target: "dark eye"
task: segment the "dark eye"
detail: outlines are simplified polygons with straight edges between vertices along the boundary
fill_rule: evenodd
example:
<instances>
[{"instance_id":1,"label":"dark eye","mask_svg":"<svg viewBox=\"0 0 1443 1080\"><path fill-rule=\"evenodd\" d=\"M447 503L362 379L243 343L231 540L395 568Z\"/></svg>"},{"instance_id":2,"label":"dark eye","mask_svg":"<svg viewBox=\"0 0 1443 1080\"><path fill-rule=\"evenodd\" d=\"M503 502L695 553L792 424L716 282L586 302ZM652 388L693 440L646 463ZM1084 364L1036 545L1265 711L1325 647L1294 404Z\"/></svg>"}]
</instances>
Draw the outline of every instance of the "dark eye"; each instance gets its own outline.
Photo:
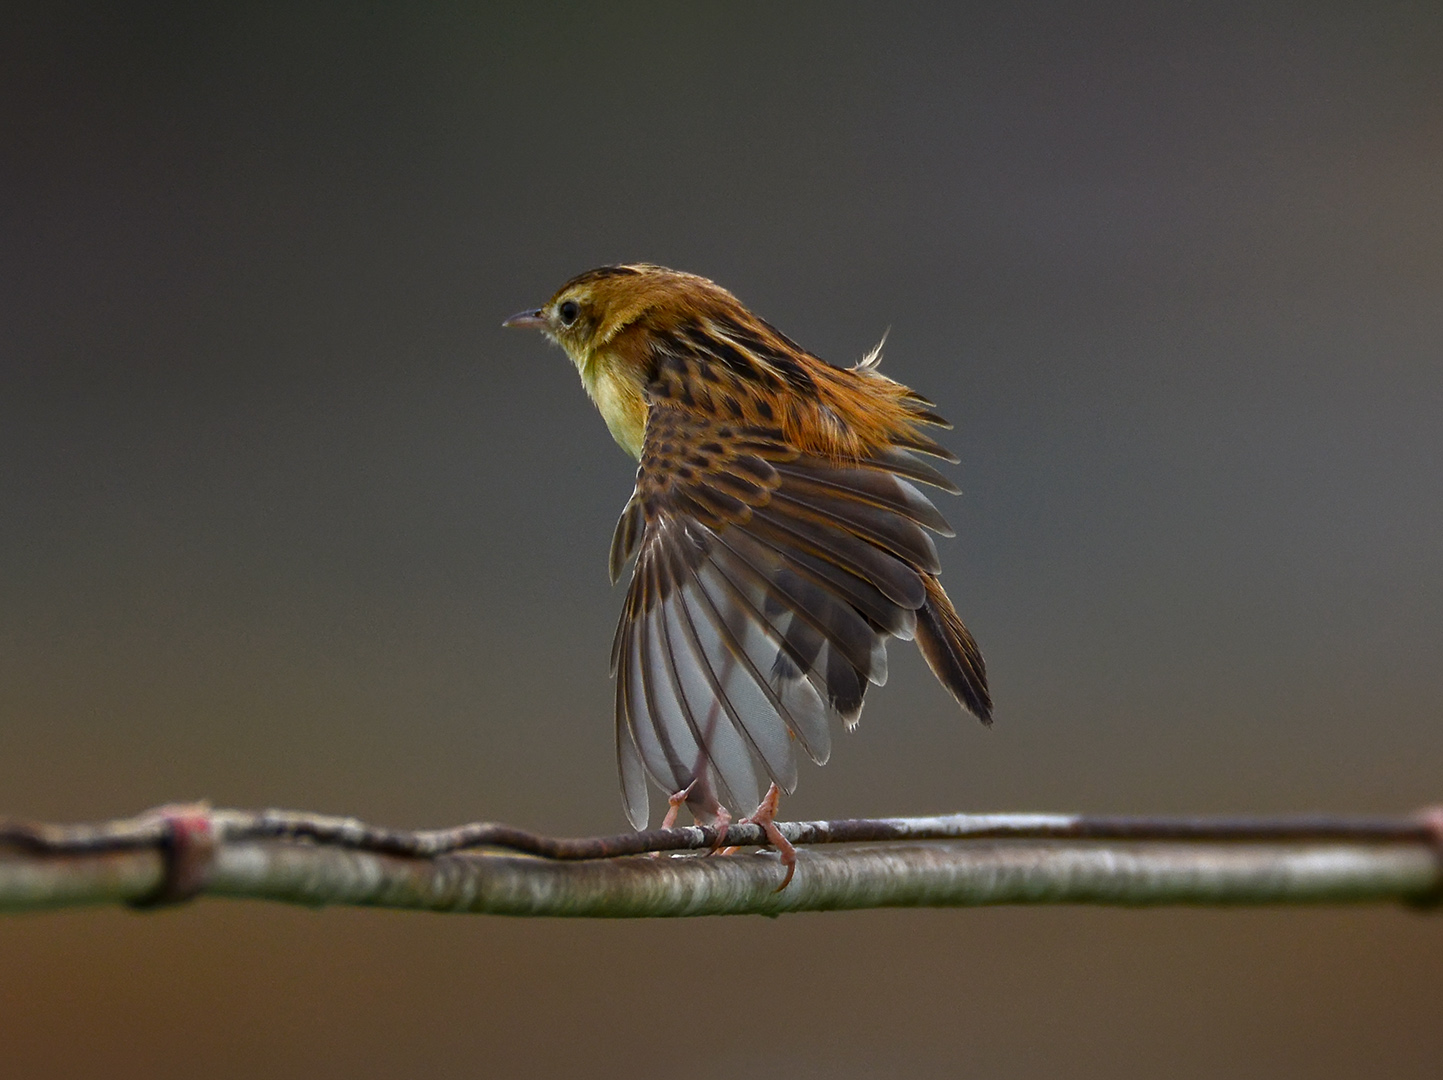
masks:
<instances>
[{"instance_id":1,"label":"dark eye","mask_svg":"<svg viewBox=\"0 0 1443 1080\"><path fill-rule=\"evenodd\" d=\"M558 316L563 325L570 326L575 322L579 315L579 306L577 302L573 300L566 300L558 307Z\"/></svg>"}]
</instances>

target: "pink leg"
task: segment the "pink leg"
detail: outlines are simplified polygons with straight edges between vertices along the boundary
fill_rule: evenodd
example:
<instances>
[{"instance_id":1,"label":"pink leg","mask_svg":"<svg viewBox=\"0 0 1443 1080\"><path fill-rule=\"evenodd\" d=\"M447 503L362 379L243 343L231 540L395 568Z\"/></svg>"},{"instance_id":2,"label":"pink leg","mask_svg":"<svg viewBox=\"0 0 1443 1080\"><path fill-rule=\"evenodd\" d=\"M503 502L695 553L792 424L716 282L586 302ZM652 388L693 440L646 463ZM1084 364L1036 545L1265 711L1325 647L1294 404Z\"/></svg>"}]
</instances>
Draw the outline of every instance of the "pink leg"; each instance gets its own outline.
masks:
<instances>
[{"instance_id":1,"label":"pink leg","mask_svg":"<svg viewBox=\"0 0 1443 1080\"><path fill-rule=\"evenodd\" d=\"M668 809L659 827L664 830L672 828L675 824L680 809L696 784L695 780L685 788L672 794L668 798Z\"/></svg>"},{"instance_id":2,"label":"pink leg","mask_svg":"<svg viewBox=\"0 0 1443 1080\"><path fill-rule=\"evenodd\" d=\"M766 795L753 813L739 822L741 824L755 824L761 826L770 845L777 851L786 870L785 878L775 891L780 892L788 886L794 875L796 864L796 849L781 833L774 822L779 803L781 792L776 784L772 782Z\"/></svg>"},{"instance_id":3,"label":"pink leg","mask_svg":"<svg viewBox=\"0 0 1443 1080\"><path fill-rule=\"evenodd\" d=\"M672 828L675 824L680 808L685 802L689 794L695 786L695 780L685 788L668 796L668 808L659 827L664 830ZM655 851L650 853L650 858L658 858L663 852Z\"/></svg>"}]
</instances>

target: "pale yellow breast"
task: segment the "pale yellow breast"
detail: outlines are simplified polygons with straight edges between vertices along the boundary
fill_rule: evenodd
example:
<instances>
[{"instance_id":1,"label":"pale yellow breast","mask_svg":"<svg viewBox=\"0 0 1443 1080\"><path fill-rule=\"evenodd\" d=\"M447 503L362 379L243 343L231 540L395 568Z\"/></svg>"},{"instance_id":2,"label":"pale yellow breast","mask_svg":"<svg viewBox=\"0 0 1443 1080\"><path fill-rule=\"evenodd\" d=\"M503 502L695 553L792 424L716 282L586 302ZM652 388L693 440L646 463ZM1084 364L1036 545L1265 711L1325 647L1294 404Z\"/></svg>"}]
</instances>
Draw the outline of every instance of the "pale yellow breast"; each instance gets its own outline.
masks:
<instances>
[{"instance_id":1,"label":"pale yellow breast","mask_svg":"<svg viewBox=\"0 0 1443 1080\"><path fill-rule=\"evenodd\" d=\"M615 441L635 459L640 459L647 413L646 403L641 388L634 379L627 377L605 361L605 357L597 356L581 370L582 380L589 395L595 403Z\"/></svg>"}]
</instances>

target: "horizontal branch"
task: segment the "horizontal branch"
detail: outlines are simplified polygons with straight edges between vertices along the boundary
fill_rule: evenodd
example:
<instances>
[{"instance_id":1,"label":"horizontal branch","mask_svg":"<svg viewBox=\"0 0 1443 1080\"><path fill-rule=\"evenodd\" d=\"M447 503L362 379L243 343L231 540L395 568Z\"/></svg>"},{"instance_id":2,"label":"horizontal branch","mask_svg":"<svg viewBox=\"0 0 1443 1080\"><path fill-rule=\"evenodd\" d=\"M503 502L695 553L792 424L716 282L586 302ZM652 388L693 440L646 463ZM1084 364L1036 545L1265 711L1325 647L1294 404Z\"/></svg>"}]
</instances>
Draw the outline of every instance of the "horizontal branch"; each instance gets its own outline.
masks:
<instances>
[{"instance_id":1,"label":"horizontal branch","mask_svg":"<svg viewBox=\"0 0 1443 1080\"><path fill-rule=\"evenodd\" d=\"M550 838L490 822L416 833L376 828L354 820L292 812L214 810L199 805L166 807L138 818L81 826L0 822L0 910L30 910L93 903L159 904L203 895L256 898L313 905L342 904L517 915L625 917L760 913L896 906L956 906L1034 903L1126 904L1435 903L1443 891L1443 812L1396 818L1177 818L1018 814L778 823L783 835L800 849L795 879L778 892L785 871L772 853L646 858L638 855L764 843L760 827L682 828L575 840Z\"/></svg>"}]
</instances>

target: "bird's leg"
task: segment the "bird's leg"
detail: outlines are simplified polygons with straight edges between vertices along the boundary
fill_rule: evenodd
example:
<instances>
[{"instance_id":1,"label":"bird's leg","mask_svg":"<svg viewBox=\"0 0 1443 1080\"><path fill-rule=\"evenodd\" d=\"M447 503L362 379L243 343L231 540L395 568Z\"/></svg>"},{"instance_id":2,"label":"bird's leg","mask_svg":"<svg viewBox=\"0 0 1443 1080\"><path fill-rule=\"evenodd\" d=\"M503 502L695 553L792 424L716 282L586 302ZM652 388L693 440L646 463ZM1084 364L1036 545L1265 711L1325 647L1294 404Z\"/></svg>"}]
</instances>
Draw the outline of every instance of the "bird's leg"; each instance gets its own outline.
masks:
<instances>
[{"instance_id":1,"label":"bird's leg","mask_svg":"<svg viewBox=\"0 0 1443 1080\"><path fill-rule=\"evenodd\" d=\"M724 841L727 829L732 819L730 811L724 806L718 805L713 825L717 830L717 841L711 849L711 854L723 854L730 850L724 847Z\"/></svg>"},{"instance_id":2,"label":"bird's leg","mask_svg":"<svg viewBox=\"0 0 1443 1080\"><path fill-rule=\"evenodd\" d=\"M786 869L785 877L775 891L780 892L788 886L794 875L796 864L796 849L783 835L775 823L775 818L781 794L779 787L773 782L761 802L753 813L741 819L737 824L754 824L761 827L769 843L779 855L782 863Z\"/></svg>"},{"instance_id":3,"label":"bird's leg","mask_svg":"<svg viewBox=\"0 0 1443 1080\"><path fill-rule=\"evenodd\" d=\"M668 809L659 827L664 830L672 828L675 824L680 808L698 782L694 779L690 785L668 796ZM650 853L650 858L659 858L663 852L654 851Z\"/></svg>"},{"instance_id":4,"label":"bird's leg","mask_svg":"<svg viewBox=\"0 0 1443 1080\"><path fill-rule=\"evenodd\" d=\"M699 774L696 783L701 789L692 793L689 798L688 805L695 823L700 826L709 826L718 830L718 841L711 849L714 854L721 849L720 841L732 819L731 812L717 798L708 772L704 771Z\"/></svg>"},{"instance_id":5,"label":"bird's leg","mask_svg":"<svg viewBox=\"0 0 1443 1080\"><path fill-rule=\"evenodd\" d=\"M668 809L660 825L661 830L674 827L682 806L687 805L691 812L695 824L703 827L710 826L716 829L719 841L711 850L711 854L721 851L720 840L725 837L726 829L733 819L729 810L717 801L707 776L704 772L699 774L685 787L668 796ZM651 852L651 858L659 857L662 852Z\"/></svg>"},{"instance_id":6,"label":"bird's leg","mask_svg":"<svg viewBox=\"0 0 1443 1080\"><path fill-rule=\"evenodd\" d=\"M694 780L684 788L668 796L668 809L660 825L663 830L672 828L675 824L680 808L686 801L698 781Z\"/></svg>"}]
</instances>

